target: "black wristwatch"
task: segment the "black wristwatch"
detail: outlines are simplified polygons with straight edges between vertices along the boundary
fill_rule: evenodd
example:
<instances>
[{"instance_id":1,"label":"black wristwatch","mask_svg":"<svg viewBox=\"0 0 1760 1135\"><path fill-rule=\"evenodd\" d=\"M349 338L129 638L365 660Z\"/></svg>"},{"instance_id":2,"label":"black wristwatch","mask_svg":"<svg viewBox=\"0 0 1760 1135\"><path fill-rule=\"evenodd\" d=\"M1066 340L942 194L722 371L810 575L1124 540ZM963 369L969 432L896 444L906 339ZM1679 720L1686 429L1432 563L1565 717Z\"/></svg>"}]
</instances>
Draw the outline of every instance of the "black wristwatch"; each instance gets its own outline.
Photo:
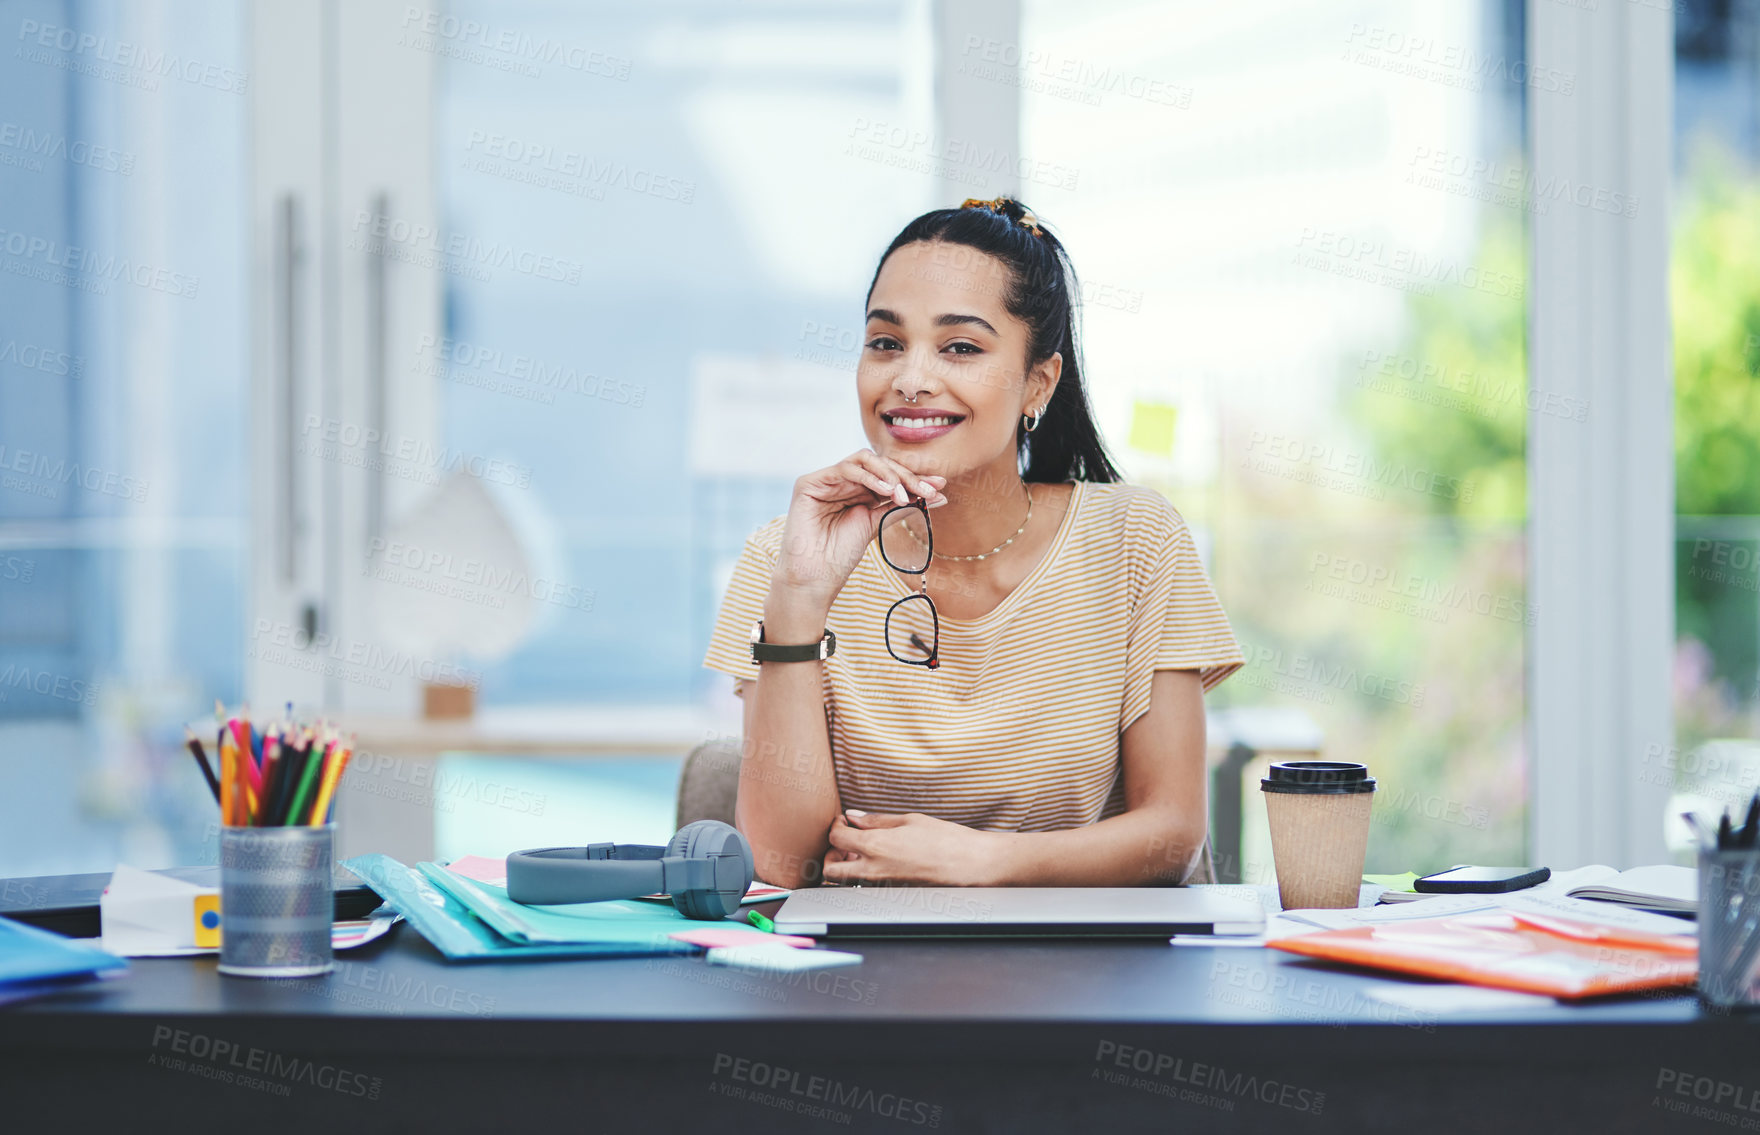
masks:
<instances>
[{"instance_id":1,"label":"black wristwatch","mask_svg":"<svg viewBox=\"0 0 1760 1135\"><path fill-rule=\"evenodd\" d=\"M795 645L774 644L765 642L763 636L763 624L761 620L753 624L751 632L751 649L753 666L765 662L796 662L828 659L835 651L836 642L834 634L829 629L825 630L822 639L815 643Z\"/></svg>"}]
</instances>

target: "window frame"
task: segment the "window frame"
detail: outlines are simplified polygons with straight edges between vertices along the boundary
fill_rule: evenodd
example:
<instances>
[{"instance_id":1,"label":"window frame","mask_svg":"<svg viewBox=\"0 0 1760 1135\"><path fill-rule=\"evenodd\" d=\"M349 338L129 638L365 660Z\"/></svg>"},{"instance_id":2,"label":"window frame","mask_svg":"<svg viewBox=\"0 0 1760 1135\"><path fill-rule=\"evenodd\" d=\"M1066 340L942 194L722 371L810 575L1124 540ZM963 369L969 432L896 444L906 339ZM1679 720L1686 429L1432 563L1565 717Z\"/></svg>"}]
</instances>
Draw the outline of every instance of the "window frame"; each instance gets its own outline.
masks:
<instances>
[{"instance_id":1,"label":"window frame","mask_svg":"<svg viewBox=\"0 0 1760 1135\"><path fill-rule=\"evenodd\" d=\"M1528 641L1529 858L1532 863L1632 865L1665 861L1663 813L1669 791L1655 758L1673 744L1674 565L1673 388L1668 280L1673 118L1673 10L1667 3L1606 4L1591 8L1527 0L1527 54L1532 68L1575 77L1570 96L1533 89L1528 102L1528 157L1535 185L1563 182L1631 194L1639 203L1631 217L1583 208L1554 208L1532 216L1528 262L1529 382L1531 390L1587 400L1586 421L1531 413L1528 449L1528 603L1538 613Z\"/></svg>"}]
</instances>

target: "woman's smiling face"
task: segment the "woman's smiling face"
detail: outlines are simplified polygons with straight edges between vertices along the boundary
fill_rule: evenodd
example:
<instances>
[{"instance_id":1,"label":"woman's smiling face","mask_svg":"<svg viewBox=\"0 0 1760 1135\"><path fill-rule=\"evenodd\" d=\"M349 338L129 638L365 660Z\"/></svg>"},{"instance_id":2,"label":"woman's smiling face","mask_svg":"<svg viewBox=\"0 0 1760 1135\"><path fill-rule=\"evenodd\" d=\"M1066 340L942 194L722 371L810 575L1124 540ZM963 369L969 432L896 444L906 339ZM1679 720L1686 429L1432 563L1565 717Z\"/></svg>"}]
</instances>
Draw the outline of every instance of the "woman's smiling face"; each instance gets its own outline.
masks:
<instances>
[{"instance_id":1,"label":"woman's smiling face","mask_svg":"<svg viewBox=\"0 0 1760 1135\"><path fill-rule=\"evenodd\" d=\"M1007 311L1002 298L1012 280L1003 261L968 246L942 242L917 242L900 247L888 258L878 274L869 302L857 380L865 433L876 453L901 461L918 472L958 476L1015 453L1017 423L1028 408L1043 410L1062 367L1059 354L1027 369L1030 328Z\"/></svg>"}]
</instances>

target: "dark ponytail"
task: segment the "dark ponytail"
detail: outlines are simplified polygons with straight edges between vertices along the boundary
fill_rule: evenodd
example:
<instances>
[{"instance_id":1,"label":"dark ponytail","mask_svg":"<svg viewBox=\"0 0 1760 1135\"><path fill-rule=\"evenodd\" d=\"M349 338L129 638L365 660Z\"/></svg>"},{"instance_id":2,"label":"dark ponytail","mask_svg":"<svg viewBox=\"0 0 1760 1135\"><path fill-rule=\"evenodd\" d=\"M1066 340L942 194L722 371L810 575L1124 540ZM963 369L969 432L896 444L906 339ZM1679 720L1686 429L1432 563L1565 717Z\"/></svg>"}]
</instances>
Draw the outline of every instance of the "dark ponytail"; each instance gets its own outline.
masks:
<instances>
[{"instance_id":1,"label":"dark ponytail","mask_svg":"<svg viewBox=\"0 0 1760 1135\"><path fill-rule=\"evenodd\" d=\"M1088 402L1082 379L1076 323L1078 301L1077 278L1065 250L1056 237L1015 199L1003 197L984 205L931 211L910 222L887 247L868 292L869 298L887 259L900 247L917 242L937 242L964 246L1000 260L1011 275L1003 296L1005 308L1029 327L1027 369L1059 352L1062 356L1061 377L1036 429L1030 434L1017 423L1017 453L1024 481L1046 483L1077 481L1113 483L1123 479L1105 449Z\"/></svg>"}]
</instances>

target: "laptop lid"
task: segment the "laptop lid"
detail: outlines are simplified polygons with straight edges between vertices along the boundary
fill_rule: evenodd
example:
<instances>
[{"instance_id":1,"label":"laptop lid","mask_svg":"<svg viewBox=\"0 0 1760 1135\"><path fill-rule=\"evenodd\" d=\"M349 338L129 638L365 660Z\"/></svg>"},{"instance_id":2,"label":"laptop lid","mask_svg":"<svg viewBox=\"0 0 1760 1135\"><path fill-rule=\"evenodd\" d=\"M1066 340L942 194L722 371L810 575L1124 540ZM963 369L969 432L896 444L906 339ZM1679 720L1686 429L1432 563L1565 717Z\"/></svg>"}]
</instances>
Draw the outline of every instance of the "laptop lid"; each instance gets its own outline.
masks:
<instances>
[{"instance_id":1,"label":"laptop lid","mask_svg":"<svg viewBox=\"0 0 1760 1135\"><path fill-rule=\"evenodd\" d=\"M818 887L793 892L775 917L776 932L832 938L877 937L1124 937L1167 938L1178 934L1242 935L1263 933L1265 922L1261 907L1249 898L1212 893L1205 886L1121 888Z\"/></svg>"}]
</instances>

